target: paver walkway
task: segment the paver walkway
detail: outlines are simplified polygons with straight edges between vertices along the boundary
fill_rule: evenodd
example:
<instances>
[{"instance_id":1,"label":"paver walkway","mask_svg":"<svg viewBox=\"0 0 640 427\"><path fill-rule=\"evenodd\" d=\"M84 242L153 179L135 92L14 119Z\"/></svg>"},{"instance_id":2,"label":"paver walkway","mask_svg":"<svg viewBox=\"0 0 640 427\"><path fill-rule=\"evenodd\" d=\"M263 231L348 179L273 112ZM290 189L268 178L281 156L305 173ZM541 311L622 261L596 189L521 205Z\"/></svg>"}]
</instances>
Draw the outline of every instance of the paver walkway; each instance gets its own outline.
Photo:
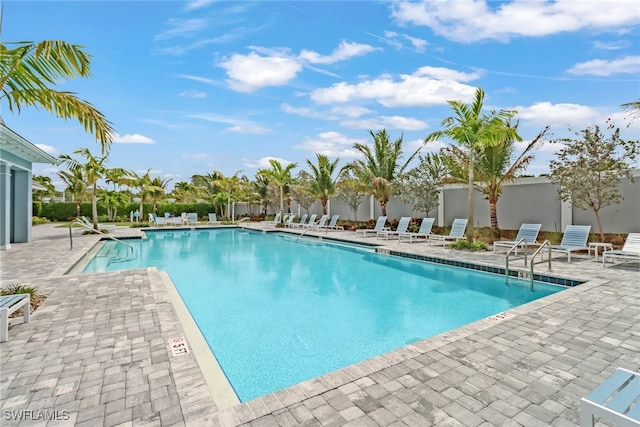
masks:
<instances>
[{"instance_id":1,"label":"paver walkway","mask_svg":"<svg viewBox=\"0 0 640 427\"><path fill-rule=\"evenodd\" d=\"M0 252L0 280L3 287L14 282L34 285L49 298L34 314L29 324L11 327L8 342L0 344L0 425L42 425L115 426L119 425L256 426L432 426L577 426L579 400L620 366L638 372L640 365L640 273L635 264L604 269L585 255L570 263L554 260L554 273L588 283L455 330L243 404L218 410L193 352L182 356L172 356L167 340L185 335L160 273L155 268L88 275L64 275L99 239L74 232L74 250L69 249L68 229L46 225L34 227L32 244L14 244L9 251ZM504 267L504 255L462 253L421 243L382 242L387 249L470 261ZM325 235L354 239L353 232L331 232ZM139 229L117 229L117 235L139 235Z\"/></svg>"}]
</instances>

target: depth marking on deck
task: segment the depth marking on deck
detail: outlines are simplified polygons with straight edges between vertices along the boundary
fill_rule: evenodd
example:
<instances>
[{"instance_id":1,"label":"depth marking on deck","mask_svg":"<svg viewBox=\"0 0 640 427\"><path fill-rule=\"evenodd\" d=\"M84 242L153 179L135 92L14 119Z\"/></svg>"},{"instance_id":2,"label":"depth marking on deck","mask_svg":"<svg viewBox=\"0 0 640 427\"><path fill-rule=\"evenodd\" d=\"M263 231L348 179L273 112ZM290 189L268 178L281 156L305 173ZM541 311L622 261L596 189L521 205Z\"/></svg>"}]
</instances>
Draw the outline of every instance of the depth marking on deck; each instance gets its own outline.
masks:
<instances>
[{"instance_id":1,"label":"depth marking on deck","mask_svg":"<svg viewBox=\"0 0 640 427\"><path fill-rule=\"evenodd\" d=\"M177 356L184 355L190 353L189 348L184 337L178 337L167 340L171 348L172 356L176 357Z\"/></svg>"},{"instance_id":2,"label":"depth marking on deck","mask_svg":"<svg viewBox=\"0 0 640 427\"><path fill-rule=\"evenodd\" d=\"M488 319L495 321L499 321L507 319L513 317L514 315L510 313L502 312L503 313L499 313L493 316L488 317Z\"/></svg>"}]
</instances>

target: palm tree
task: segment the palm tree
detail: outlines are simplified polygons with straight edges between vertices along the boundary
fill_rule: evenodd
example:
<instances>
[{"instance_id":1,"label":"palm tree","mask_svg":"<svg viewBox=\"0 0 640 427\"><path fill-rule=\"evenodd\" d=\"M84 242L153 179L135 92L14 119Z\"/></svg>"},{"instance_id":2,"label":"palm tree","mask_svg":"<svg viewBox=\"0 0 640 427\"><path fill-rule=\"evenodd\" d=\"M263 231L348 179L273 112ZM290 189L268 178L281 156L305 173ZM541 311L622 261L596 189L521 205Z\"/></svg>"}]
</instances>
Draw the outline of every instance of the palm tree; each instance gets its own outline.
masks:
<instances>
[{"instance_id":1,"label":"palm tree","mask_svg":"<svg viewBox=\"0 0 640 427\"><path fill-rule=\"evenodd\" d=\"M408 165L418 153L420 148L413 153L406 162L401 165L399 163L402 158L402 135L392 143L385 129L383 129L375 133L369 129L369 133L374 139L373 152L370 146L358 143L354 144L354 148L363 154L364 159L355 161L347 167L355 173L355 177L371 187L374 195L380 203L382 215L386 215L386 209L387 203L392 193L392 184L397 175L403 173Z\"/></svg>"},{"instance_id":2,"label":"palm tree","mask_svg":"<svg viewBox=\"0 0 640 427\"><path fill-rule=\"evenodd\" d=\"M104 164L107 159L108 155L100 157L96 157L90 152L88 148L83 148L74 151L73 154L81 156L85 158L87 162L83 163L65 154L58 156L62 163L67 165L71 171L80 170L88 187L92 188L92 217L94 230L98 230L97 198L97 192L98 188L97 184L98 180L102 178L106 172L107 168Z\"/></svg>"},{"instance_id":3,"label":"palm tree","mask_svg":"<svg viewBox=\"0 0 640 427\"><path fill-rule=\"evenodd\" d=\"M131 172L133 177L131 184L132 187L139 189L139 196L140 200L139 211L140 217L138 218L144 219L144 214L143 210L144 208L144 202L150 199L151 194L160 193L164 194L164 187L154 185L154 181L150 176L150 170L147 170L145 174L141 175L136 174L135 172ZM157 182L158 183L163 183L161 181Z\"/></svg>"},{"instance_id":4,"label":"palm tree","mask_svg":"<svg viewBox=\"0 0 640 427\"><path fill-rule=\"evenodd\" d=\"M100 194L100 203L106 207L107 211L108 221L115 221L117 218L117 213L118 207L123 205L129 202L129 197L124 193L115 191L103 190Z\"/></svg>"},{"instance_id":5,"label":"palm tree","mask_svg":"<svg viewBox=\"0 0 640 427\"><path fill-rule=\"evenodd\" d=\"M126 185L131 183L131 172L122 168L108 168L105 174L105 180L108 184L111 183L114 185L114 191L117 191L117 185Z\"/></svg>"},{"instance_id":6,"label":"palm tree","mask_svg":"<svg viewBox=\"0 0 640 427\"><path fill-rule=\"evenodd\" d=\"M83 47L56 40L47 40L36 43L32 42L0 43L0 102L6 99L9 110L19 112L24 105L43 109L63 119L76 118L86 131L92 133L101 145L103 155L107 152L113 139L113 129L102 113L89 103L80 99L74 93L52 89L59 82L80 77L87 78L91 76L90 55L85 52Z\"/></svg>"},{"instance_id":7,"label":"palm tree","mask_svg":"<svg viewBox=\"0 0 640 427\"><path fill-rule=\"evenodd\" d=\"M76 204L76 216L80 218L81 210L81 205L87 193L87 186L84 180L83 172L81 168L77 168L69 171L60 171L56 174L63 180L67 186L66 191L70 192L72 197Z\"/></svg>"},{"instance_id":8,"label":"palm tree","mask_svg":"<svg viewBox=\"0 0 640 427\"><path fill-rule=\"evenodd\" d=\"M167 184L173 179L171 178L163 180L159 177L155 177L150 181L150 185L147 190L148 198L152 202L153 206L153 212L157 214L157 203L164 197L166 190Z\"/></svg>"},{"instance_id":9,"label":"palm tree","mask_svg":"<svg viewBox=\"0 0 640 427\"><path fill-rule=\"evenodd\" d=\"M323 210L323 214L327 214L327 205L329 198L336 193L336 181L342 173L345 168L338 169L339 158L336 158L332 163L326 155L316 153L317 161L317 165L313 164L310 160L307 159L307 164L311 170L310 190L321 202ZM337 170L337 174L334 178L334 176Z\"/></svg>"},{"instance_id":10,"label":"palm tree","mask_svg":"<svg viewBox=\"0 0 640 427\"><path fill-rule=\"evenodd\" d=\"M474 188L486 196L489 202L491 226L494 237L500 237L500 231L497 214L497 204L505 184L515 181L520 173L525 170L534 158L532 150L537 147L548 130L548 126L531 141L530 141L520 155L512 162L512 158L515 147L515 140L506 140L495 146L486 146L482 148L477 148L476 152L475 177ZM452 177L465 184L468 179L468 154L457 147L448 147L442 150L450 161Z\"/></svg>"},{"instance_id":11,"label":"palm tree","mask_svg":"<svg viewBox=\"0 0 640 427\"><path fill-rule=\"evenodd\" d=\"M196 186L190 183L184 182L177 182L174 186L172 193L172 195L178 202L183 203L191 203L195 202L198 198L198 190Z\"/></svg>"},{"instance_id":12,"label":"palm tree","mask_svg":"<svg viewBox=\"0 0 640 427\"><path fill-rule=\"evenodd\" d=\"M255 180L252 184L252 189L254 194L258 200L263 210L262 214L266 216L268 207L272 200L270 198L271 193L269 186L269 180L265 177L259 173L255 175Z\"/></svg>"},{"instance_id":13,"label":"palm tree","mask_svg":"<svg viewBox=\"0 0 640 427\"><path fill-rule=\"evenodd\" d=\"M282 166L281 162L275 159L270 159L269 162L271 166L271 169L262 169L257 173L278 187L280 199L280 209L281 215L284 210L284 205L285 187L294 182L291 173L292 170L297 167L297 163L291 163L284 167ZM282 221L282 214L281 219Z\"/></svg>"},{"instance_id":14,"label":"palm tree","mask_svg":"<svg viewBox=\"0 0 640 427\"><path fill-rule=\"evenodd\" d=\"M474 241L474 204L473 191L475 164L477 152L487 146L494 146L508 140L522 141L515 128L509 126L509 121L517 113L512 110L493 110L488 114L482 114L485 93L479 86L475 94L474 101L470 104L466 104L460 101L448 101L455 115L446 118L440 123L445 129L429 134L425 139L425 143L444 138L450 139L467 151L468 155L468 223L466 233L466 237L469 242Z\"/></svg>"},{"instance_id":15,"label":"palm tree","mask_svg":"<svg viewBox=\"0 0 640 427\"><path fill-rule=\"evenodd\" d=\"M640 100L636 101L623 104L621 106L625 111L629 111L631 113L632 117L640 117Z\"/></svg>"},{"instance_id":16,"label":"palm tree","mask_svg":"<svg viewBox=\"0 0 640 427\"><path fill-rule=\"evenodd\" d=\"M216 184L219 186L226 197L227 212L226 217L234 220L231 210L231 203L237 201L241 196L244 187L246 186L247 178L243 176L241 177L238 175L243 171L237 171L236 173L229 177L222 176L216 180Z\"/></svg>"}]
</instances>

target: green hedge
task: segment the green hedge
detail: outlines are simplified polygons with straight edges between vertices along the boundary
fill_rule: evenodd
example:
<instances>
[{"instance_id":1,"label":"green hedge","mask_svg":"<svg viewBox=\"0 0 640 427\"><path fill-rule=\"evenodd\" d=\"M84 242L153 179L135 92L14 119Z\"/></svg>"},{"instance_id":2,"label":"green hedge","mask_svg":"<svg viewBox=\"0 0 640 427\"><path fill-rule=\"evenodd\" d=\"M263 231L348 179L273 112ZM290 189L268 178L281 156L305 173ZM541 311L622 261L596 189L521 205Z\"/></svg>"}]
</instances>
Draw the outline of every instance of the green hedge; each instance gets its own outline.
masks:
<instances>
[{"instance_id":1,"label":"green hedge","mask_svg":"<svg viewBox=\"0 0 640 427\"><path fill-rule=\"evenodd\" d=\"M42 213L42 202L38 201L33 201L32 204L32 216L35 217L40 217Z\"/></svg>"},{"instance_id":2,"label":"green hedge","mask_svg":"<svg viewBox=\"0 0 640 427\"><path fill-rule=\"evenodd\" d=\"M33 216L45 217L51 221L67 221L76 217L76 202L55 202L42 204L40 213L37 215L34 201ZM214 212L213 206L205 203L193 203L189 204L175 203L159 203L157 207L157 215L164 215L165 211L175 216L179 216L183 212L196 212L200 218L206 218L209 212ZM139 210L139 203L130 203L126 205L118 208L118 218L128 221L130 212ZM90 202L81 203L80 215L90 217L92 206ZM147 220L147 214L152 212L152 204L148 203L144 203L144 216L143 221ZM98 203L98 216L102 217L107 215L106 207Z\"/></svg>"}]
</instances>

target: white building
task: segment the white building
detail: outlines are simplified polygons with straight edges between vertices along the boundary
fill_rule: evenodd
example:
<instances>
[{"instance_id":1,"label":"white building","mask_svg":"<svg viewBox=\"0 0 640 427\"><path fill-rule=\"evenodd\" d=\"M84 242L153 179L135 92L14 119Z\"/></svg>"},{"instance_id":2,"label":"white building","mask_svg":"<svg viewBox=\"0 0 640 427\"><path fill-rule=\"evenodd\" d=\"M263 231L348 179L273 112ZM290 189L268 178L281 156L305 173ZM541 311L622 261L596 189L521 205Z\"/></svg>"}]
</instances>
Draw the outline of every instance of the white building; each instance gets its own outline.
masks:
<instances>
[{"instance_id":1,"label":"white building","mask_svg":"<svg viewBox=\"0 0 640 427\"><path fill-rule=\"evenodd\" d=\"M32 163L43 163L56 164L57 160L7 127L0 117L0 249L9 249L12 243L31 242L32 194Z\"/></svg>"}]
</instances>

